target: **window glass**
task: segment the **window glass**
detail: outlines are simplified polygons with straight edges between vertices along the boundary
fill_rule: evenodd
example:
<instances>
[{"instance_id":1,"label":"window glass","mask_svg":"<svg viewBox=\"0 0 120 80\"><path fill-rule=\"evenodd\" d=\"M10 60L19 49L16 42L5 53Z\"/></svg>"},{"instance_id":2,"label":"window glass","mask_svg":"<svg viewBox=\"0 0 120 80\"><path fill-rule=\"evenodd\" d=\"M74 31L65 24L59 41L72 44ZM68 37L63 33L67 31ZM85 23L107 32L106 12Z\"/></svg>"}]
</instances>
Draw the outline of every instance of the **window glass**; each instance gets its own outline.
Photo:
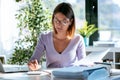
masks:
<instances>
[{"instance_id":1,"label":"window glass","mask_svg":"<svg viewBox=\"0 0 120 80\"><path fill-rule=\"evenodd\" d=\"M118 0L98 0L98 23L99 25L98 26L104 30L100 30L99 32L100 36L100 38L98 39L103 40L116 41L120 39L120 1Z\"/></svg>"}]
</instances>

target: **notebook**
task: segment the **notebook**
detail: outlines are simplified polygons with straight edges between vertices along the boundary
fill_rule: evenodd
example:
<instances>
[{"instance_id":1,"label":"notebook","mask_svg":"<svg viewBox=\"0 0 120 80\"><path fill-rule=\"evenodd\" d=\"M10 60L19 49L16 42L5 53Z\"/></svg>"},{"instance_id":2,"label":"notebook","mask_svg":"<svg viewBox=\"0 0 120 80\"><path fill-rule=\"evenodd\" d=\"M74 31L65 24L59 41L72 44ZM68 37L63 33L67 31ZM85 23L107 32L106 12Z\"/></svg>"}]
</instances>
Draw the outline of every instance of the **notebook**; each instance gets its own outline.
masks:
<instances>
[{"instance_id":1,"label":"notebook","mask_svg":"<svg viewBox=\"0 0 120 80\"><path fill-rule=\"evenodd\" d=\"M96 79L99 78L104 77L108 77L109 76L109 72L108 72L106 67L102 66L94 65L96 66L89 67L77 66L67 67L55 69L52 71L52 73L54 76L55 77L60 78L73 79L88 80L88 79L86 78L91 78L89 80L96 80L92 78L96 77ZM104 79L100 79L98 80L102 80ZM104 80L106 80L105 78Z\"/></svg>"},{"instance_id":2,"label":"notebook","mask_svg":"<svg viewBox=\"0 0 120 80\"><path fill-rule=\"evenodd\" d=\"M29 71L29 69L27 65L12 65L2 64L0 61L0 72L25 72Z\"/></svg>"}]
</instances>

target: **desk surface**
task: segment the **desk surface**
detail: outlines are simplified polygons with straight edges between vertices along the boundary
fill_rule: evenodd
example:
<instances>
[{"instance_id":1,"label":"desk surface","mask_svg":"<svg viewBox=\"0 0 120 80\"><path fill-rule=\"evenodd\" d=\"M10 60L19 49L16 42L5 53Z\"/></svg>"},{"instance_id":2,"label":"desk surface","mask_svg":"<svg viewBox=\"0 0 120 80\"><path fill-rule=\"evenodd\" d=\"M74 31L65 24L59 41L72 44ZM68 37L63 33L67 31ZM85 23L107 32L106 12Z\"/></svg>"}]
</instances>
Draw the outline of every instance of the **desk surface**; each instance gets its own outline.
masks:
<instances>
[{"instance_id":1,"label":"desk surface","mask_svg":"<svg viewBox=\"0 0 120 80\"><path fill-rule=\"evenodd\" d=\"M0 80L51 80L51 76L49 75L37 75L39 74L35 75L29 75L25 72L21 72L19 73L0 73Z\"/></svg>"},{"instance_id":2,"label":"desk surface","mask_svg":"<svg viewBox=\"0 0 120 80\"><path fill-rule=\"evenodd\" d=\"M86 49L87 52L95 51L99 51L109 49L111 50L108 52L120 52L120 47L97 47L93 46L90 46L86 47Z\"/></svg>"},{"instance_id":3,"label":"desk surface","mask_svg":"<svg viewBox=\"0 0 120 80\"><path fill-rule=\"evenodd\" d=\"M0 80L69 80L69 79L66 79L55 78L50 75L46 74L47 75L37 75L39 74L35 75L29 75L25 72L20 72L18 73L0 73ZM110 77L110 80L120 80L120 74L119 76L114 76ZM80 80L78 79L70 79L70 80ZM119 79L114 79L112 79L116 77L117 78L119 77Z\"/></svg>"}]
</instances>

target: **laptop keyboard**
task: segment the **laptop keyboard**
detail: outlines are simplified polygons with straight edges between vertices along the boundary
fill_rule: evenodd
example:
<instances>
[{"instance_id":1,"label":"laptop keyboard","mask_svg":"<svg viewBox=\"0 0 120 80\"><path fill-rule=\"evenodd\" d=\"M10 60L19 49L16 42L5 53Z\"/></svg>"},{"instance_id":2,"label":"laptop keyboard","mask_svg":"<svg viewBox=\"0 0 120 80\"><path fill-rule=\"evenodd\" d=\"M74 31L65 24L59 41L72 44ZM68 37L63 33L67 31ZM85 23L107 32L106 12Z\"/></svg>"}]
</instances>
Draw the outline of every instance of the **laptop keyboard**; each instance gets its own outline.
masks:
<instances>
[{"instance_id":1,"label":"laptop keyboard","mask_svg":"<svg viewBox=\"0 0 120 80\"><path fill-rule=\"evenodd\" d=\"M28 71L29 70L27 66L23 66L15 65L4 65L4 70L8 72L11 71L11 72L20 71Z\"/></svg>"}]
</instances>

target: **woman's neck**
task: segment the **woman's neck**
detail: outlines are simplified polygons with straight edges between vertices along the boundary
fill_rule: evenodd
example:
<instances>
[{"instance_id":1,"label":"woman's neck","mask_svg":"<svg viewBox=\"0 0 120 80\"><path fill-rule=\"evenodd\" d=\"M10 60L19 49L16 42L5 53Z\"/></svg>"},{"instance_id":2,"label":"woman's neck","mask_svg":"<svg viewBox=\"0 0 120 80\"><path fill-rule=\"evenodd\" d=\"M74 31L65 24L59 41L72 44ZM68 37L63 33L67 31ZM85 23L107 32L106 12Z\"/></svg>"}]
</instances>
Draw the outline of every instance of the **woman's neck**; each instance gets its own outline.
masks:
<instances>
[{"instance_id":1,"label":"woman's neck","mask_svg":"<svg viewBox=\"0 0 120 80\"><path fill-rule=\"evenodd\" d=\"M66 40L68 38L67 34L55 34L54 32L54 37L59 40Z\"/></svg>"}]
</instances>

